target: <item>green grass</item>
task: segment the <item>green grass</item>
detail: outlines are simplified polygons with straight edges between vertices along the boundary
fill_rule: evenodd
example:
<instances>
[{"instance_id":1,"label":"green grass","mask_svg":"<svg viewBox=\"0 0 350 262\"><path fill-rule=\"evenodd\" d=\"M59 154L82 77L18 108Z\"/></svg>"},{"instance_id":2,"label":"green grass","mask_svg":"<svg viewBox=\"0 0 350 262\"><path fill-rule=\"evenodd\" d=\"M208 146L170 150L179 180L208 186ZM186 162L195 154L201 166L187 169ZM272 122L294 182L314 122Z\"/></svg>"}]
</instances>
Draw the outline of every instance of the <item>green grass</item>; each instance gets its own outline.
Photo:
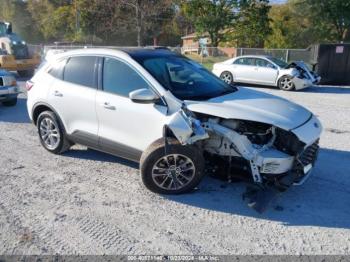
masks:
<instances>
[{"instance_id":1,"label":"green grass","mask_svg":"<svg viewBox=\"0 0 350 262\"><path fill-rule=\"evenodd\" d=\"M224 56L219 56L215 57L211 56L205 57L201 57L200 55L194 54L187 54L186 56L191 59L199 63L200 63L209 70L211 71L213 67L214 62L215 63L224 61L228 59L228 57Z\"/></svg>"}]
</instances>

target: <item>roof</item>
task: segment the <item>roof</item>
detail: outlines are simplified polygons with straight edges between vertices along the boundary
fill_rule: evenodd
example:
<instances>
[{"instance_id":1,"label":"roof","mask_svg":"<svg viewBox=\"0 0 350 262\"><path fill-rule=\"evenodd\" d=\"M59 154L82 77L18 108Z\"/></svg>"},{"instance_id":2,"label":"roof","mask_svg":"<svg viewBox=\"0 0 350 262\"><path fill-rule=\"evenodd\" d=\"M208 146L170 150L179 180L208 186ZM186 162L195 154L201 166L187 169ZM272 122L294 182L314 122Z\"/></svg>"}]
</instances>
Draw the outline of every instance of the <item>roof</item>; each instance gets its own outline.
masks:
<instances>
[{"instance_id":1,"label":"roof","mask_svg":"<svg viewBox=\"0 0 350 262\"><path fill-rule=\"evenodd\" d=\"M146 47L144 48L88 48L76 49L64 52L56 52L58 53L53 52L54 59L74 55L102 55L100 56L109 55L113 55L113 54L121 56L127 56L135 58L140 58L153 57L162 56L179 55L166 48L156 47ZM51 49L59 51L60 49Z\"/></svg>"},{"instance_id":2,"label":"roof","mask_svg":"<svg viewBox=\"0 0 350 262\"><path fill-rule=\"evenodd\" d=\"M148 57L152 57L178 55L178 54L166 48L126 48L120 50L123 51L130 55L130 56L134 58L139 57L145 58Z\"/></svg>"},{"instance_id":3,"label":"roof","mask_svg":"<svg viewBox=\"0 0 350 262\"><path fill-rule=\"evenodd\" d=\"M243 56L237 56L236 58L253 57L251 58L266 58L268 59L272 57L273 56L267 55L241 55Z\"/></svg>"}]
</instances>

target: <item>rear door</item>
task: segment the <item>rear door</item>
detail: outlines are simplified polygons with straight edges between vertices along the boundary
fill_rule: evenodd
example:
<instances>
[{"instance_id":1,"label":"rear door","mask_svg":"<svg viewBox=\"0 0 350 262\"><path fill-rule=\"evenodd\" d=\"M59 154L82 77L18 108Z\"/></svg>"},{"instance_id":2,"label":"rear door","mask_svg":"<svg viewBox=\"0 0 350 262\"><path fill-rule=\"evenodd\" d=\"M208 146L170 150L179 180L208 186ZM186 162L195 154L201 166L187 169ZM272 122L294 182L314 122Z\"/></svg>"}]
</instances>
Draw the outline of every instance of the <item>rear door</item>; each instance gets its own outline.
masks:
<instances>
[{"instance_id":1,"label":"rear door","mask_svg":"<svg viewBox=\"0 0 350 262\"><path fill-rule=\"evenodd\" d=\"M93 147L97 147L98 143L98 139L97 135L98 131L98 124L95 106L95 102L97 89L97 57L93 56L74 56L62 61L63 65L60 70L51 69L50 73L56 78L56 80L50 89L48 98L49 102L61 119L66 129L67 134L73 137L76 142Z\"/></svg>"},{"instance_id":2,"label":"rear door","mask_svg":"<svg viewBox=\"0 0 350 262\"><path fill-rule=\"evenodd\" d=\"M243 57L235 60L232 66L233 67L234 77L234 81L237 82L250 83L254 82L254 77L253 75L255 71L254 70L255 65L254 58L247 57Z\"/></svg>"}]
</instances>

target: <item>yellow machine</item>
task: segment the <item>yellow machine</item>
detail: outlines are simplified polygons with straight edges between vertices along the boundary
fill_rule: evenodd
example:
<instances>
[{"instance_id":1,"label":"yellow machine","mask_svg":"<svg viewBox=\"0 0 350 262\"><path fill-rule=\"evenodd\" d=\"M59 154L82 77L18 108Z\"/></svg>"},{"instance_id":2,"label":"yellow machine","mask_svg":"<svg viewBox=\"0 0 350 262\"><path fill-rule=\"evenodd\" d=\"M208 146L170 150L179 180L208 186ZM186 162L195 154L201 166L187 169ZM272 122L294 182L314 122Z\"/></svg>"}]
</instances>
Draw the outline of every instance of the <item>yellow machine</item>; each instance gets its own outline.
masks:
<instances>
[{"instance_id":1,"label":"yellow machine","mask_svg":"<svg viewBox=\"0 0 350 262\"><path fill-rule=\"evenodd\" d=\"M36 54L30 54L26 42L21 39L17 34L12 32L12 27L11 23L3 22L0 21L0 69L5 69L11 71L17 71L19 75L25 77L29 77L33 75L35 69L40 63L40 55Z\"/></svg>"}]
</instances>

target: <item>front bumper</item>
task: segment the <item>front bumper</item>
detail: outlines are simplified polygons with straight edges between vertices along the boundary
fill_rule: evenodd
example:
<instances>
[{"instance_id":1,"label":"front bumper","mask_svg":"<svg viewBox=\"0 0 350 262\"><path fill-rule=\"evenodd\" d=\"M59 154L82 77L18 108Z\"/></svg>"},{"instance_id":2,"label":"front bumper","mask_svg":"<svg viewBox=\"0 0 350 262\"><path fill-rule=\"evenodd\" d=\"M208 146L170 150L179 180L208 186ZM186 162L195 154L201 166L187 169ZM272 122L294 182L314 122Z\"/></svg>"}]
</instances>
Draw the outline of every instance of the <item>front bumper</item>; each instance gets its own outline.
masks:
<instances>
[{"instance_id":1,"label":"front bumper","mask_svg":"<svg viewBox=\"0 0 350 262\"><path fill-rule=\"evenodd\" d=\"M317 77L310 80L310 79L301 78L297 77L294 77L292 80L295 86L295 89L298 90L299 90L310 87L314 85L316 85L321 81L321 77L319 76L317 76Z\"/></svg>"},{"instance_id":2,"label":"front bumper","mask_svg":"<svg viewBox=\"0 0 350 262\"><path fill-rule=\"evenodd\" d=\"M297 157L294 171L297 177L296 178L293 182L293 185L299 186L305 183L307 179L311 176L314 166L318 156L319 148L319 140L317 140L311 145L305 148L305 150Z\"/></svg>"},{"instance_id":3,"label":"front bumper","mask_svg":"<svg viewBox=\"0 0 350 262\"><path fill-rule=\"evenodd\" d=\"M313 82L310 80L306 79L302 79L298 77L294 77L292 80L294 84L295 88L295 90L300 90L304 89L313 85Z\"/></svg>"},{"instance_id":4,"label":"front bumper","mask_svg":"<svg viewBox=\"0 0 350 262\"><path fill-rule=\"evenodd\" d=\"M19 90L18 86L6 86L4 87L0 87L0 101L5 101L9 99L11 99L17 97L17 95L21 93Z\"/></svg>"},{"instance_id":5,"label":"front bumper","mask_svg":"<svg viewBox=\"0 0 350 262\"><path fill-rule=\"evenodd\" d=\"M313 169L312 165L311 168L308 172L305 173L305 174L302 178L295 181L293 183L294 186L300 186L302 185L308 180L312 173Z\"/></svg>"}]
</instances>

